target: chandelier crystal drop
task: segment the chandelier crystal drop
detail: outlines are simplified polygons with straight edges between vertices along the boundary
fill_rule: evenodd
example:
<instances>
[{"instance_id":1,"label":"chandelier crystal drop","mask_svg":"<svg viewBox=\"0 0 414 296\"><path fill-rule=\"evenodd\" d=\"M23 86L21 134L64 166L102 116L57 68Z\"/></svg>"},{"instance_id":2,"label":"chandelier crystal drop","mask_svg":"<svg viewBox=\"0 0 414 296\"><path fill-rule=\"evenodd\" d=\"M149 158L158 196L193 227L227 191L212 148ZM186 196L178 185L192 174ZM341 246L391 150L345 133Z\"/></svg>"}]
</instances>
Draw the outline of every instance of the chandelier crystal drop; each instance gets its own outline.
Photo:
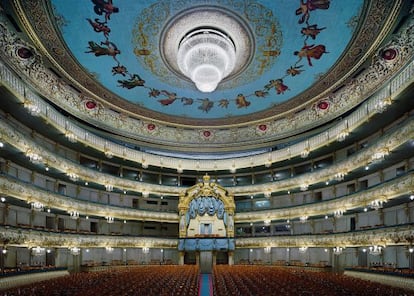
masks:
<instances>
[{"instance_id":1,"label":"chandelier crystal drop","mask_svg":"<svg viewBox=\"0 0 414 296\"><path fill-rule=\"evenodd\" d=\"M234 70L236 59L236 49L231 39L220 31L214 29L206 28L190 32L180 43L177 55L177 63L182 73L192 80L195 84L198 90L202 92L213 92L217 87L220 82Z\"/></svg>"}]
</instances>

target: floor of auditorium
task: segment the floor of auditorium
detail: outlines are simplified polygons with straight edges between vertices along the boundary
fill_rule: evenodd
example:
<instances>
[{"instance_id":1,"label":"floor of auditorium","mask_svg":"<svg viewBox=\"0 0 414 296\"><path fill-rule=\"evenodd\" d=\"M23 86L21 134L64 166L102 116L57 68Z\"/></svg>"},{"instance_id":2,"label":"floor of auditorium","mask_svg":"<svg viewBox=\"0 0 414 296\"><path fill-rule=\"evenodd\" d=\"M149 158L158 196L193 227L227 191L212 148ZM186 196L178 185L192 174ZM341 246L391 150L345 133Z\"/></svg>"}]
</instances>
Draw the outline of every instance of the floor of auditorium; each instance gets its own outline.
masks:
<instances>
[{"instance_id":1,"label":"floor of auditorium","mask_svg":"<svg viewBox=\"0 0 414 296\"><path fill-rule=\"evenodd\" d=\"M75 295L82 296L143 295L150 296L193 295L197 296L212 295L216 296L227 295L255 296L260 295L308 295L329 296L342 295L346 296L387 295L414 295L414 291L397 288L358 279L335 273L307 271L302 269L289 269L281 267L259 266L237 266L219 265L215 266L211 275L200 275L198 267L193 265L186 265L182 266L143 266L118 269L112 269L100 272L88 272L74 273L67 276L7 290L0 291L0 295L8 296L15 295L51 295L70 296Z\"/></svg>"}]
</instances>

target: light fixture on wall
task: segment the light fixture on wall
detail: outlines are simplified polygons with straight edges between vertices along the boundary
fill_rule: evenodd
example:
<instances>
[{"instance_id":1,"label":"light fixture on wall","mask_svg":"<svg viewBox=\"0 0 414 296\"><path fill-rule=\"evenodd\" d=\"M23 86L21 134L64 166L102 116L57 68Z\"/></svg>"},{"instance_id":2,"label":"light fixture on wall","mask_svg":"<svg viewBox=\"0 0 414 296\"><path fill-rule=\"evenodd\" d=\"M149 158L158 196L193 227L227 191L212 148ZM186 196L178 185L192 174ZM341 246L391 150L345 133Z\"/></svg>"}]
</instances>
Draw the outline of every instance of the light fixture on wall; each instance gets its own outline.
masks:
<instances>
[{"instance_id":1,"label":"light fixture on wall","mask_svg":"<svg viewBox=\"0 0 414 296\"><path fill-rule=\"evenodd\" d=\"M391 97L385 97L387 98L379 99L375 104L375 109L377 113L381 113L385 111L386 111L387 107L392 104L392 100Z\"/></svg>"},{"instance_id":2,"label":"light fixture on wall","mask_svg":"<svg viewBox=\"0 0 414 296\"><path fill-rule=\"evenodd\" d=\"M343 248L341 247L335 247L333 248L333 252L335 255L339 255L342 254L343 250Z\"/></svg>"},{"instance_id":3,"label":"light fixture on wall","mask_svg":"<svg viewBox=\"0 0 414 296\"><path fill-rule=\"evenodd\" d=\"M377 199L379 200L374 200L370 202L370 207L375 210L377 210L383 208L384 201L382 200L381 200Z\"/></svg>"},{"instance_id":4,"label":"light fixture on wall","mask_svg":"<svg viewBox=\"0 0 414 296\"><path fill-rule=\"evenodd\" d=\"M304 191L308 190L309 186L308 184L301 184L300 186L300 190L303 191Z\"/></svg>"},{"instance_id":5,"label":"light fixture on wall","mask_svg":"<svg viewBox=\"0 0 414 296\"><path fill-rule=\"evenodd\" d=\"M301 158L306 158L308 157L310 153L310 149L309 140L306 140L305 146L303 150L302 149L300 156L301 154Z\"/></svg>"},{"instance_id":6,"label":"light fixture on wall","mask_svg":"<svg viewBox=\"0 0 414 296\"><path fill-rule=\"evenodd\" d=\"M79 255L80 253L80 248L78 247L73 247L69 248L71 254L75 256Z\"/></svg>"},{"instance_id":7,"label":"light fixture on wall","mask_svg":"<svg viewBox=\"0 0 414 296\"><path fill-rule=\"evenodd\" d=\"M341 132L340 131L337 135L337 141L341 142L345 140L349 135L349 129L348 120L345 120L344 127Z\"/></svg>"},{"instance_id":8,"label":"light fixture on wall","mask_svg":"<svg viewBox=\"0 0 414 296\"><path fill-rule=\"evenodd\" d=\"M42 256L45 255L46 251L46 249L42 247L38 246L31 249L31 251L32 255L38 257L38 256Z\"/></svg>"},{"instance_id":9,"label":"light fixture on wall","mask_svg":"<svg viewBox=\"0 0 414 296\"><path fill-rule=\"evenodd\" d=\"M381 255L383 247L382 246L374 245L369 247L369 254L376 256Z\"/></svg>"},{"instance_id":10,"label":"light fixture on wall","mask_svg":"<svg viewBox=\"0 0 414 296\"><path fill-rule=\"evenodd\" d=\"M389 149L387 148L382 148L377 151L371 156L371 161L374 163L380 162L384 160L387 155L389 155Z\"/></svg>"},{"instance_id":11,"label":"light fixture on wall","mask_svg":"<svg viewBox=\"0 0 414 296\"><path fill-rule=\"evenodd\" d=\"M347 173L343 171L339 172L338 172L334 175L334 179L339 182L344 180L344 178Z\"/></svg>"},{"instance_id":12,"label":"light fixture on wall","mask_svg":"<svg viewBox=\"0 0 414 296\"><path fill-rule=\"evenodd\" d=\"M150 250L149 247L143 247L142 250L143 255L144 254L148 254Z\"/></svg>"},{"instance_id":13,"label":"light fixture on wall","mask_svg":"<svg viewBox=\"0 0 414 296\"><path fill-rule=\"evenodd\" d=\"M107 223L111 224L114 223L114 217L110 216L106 216L108 217L105 217L107 221Z\"/></svg>"},{"instance_id":14,"label":"light fixture on wall","mask_svg":"<svg viewBox=\"0 0 414 296\"><path fill-rule=\"evenodd\" d=\"M268 254L271 253L271 246L268 246L264 247L264 253Z\"/></svg>"},{"instance_id":15,"label":"light fixture on wall","mask_svg":"<svg viewBox=\"0 0 414 296\"><path fill-rule=\"evenodd\" d=\"M301 223L305 223L307 221L308 217L309 216L302 216L299 218Z\"/></svg>"},{"instance_id":16,"label":"light fixture on wall","mask_svg":"<svg viewBox=\"0 0 414 296\"><path fill-rule=\"evenodd\" d=\"M106 184L104 185L106 190L106 191L110 192L113 191L113 187L114 188L112 184Z\"/></svg>"},{"instance_id":17,"label":"light fixture on wall","mask_svg":"<svg viewBox=\"0 0 414 296\"><path fill-rule=\"evenodd\" d=\"M308 247L304 246L303 247L299 247L299 249L298 249L300 253L305 253L307 251Z\"/></svg>"},{"instance_id":18,"label":"light fixture on wall","mask_svg":"<svg viewBox=\"0 0 414 296\"><path fill-rule=\"evenodd\" d=\"M104 248L106 249L105 250L107 254L109 254L113 253L114 249L113 247L108 246Z\"/></svg>"},{"instance_id":19,"label":"light fixture on wall","mask_svg":"<svg viewBox=\"0 0 414 296\"><path fill-rule=\"evenodd\" d=\"M113 158L113 153L109 148L105 148L104 151L104 155L108 158L110 159Z\"/></svg>"},{"instance_id":20,"label":"light fixture on wall","mask_svg":"<svg viewBox=\"0 0 414 296\"><path fill-rule=\"evenodd\" d=\"M345 211L346 210L340 209L336 210L335 210L333 214L335 218L339 218L342 217Z\"/></svg>"},{"instance_id":21,"label":"light fixture on wall","mask_svg":"<svg viewBox=\"0 0 414 296\"><path fill-rule=\"evenodd\" d=\"M25 153L25 154L29 159L29 161L35 164L38 164L42 162L42 156L36 153L31 149L27 149Z\"/></svg>"},{"instance_id":22,"label":"light fixture on wall","mask_svg":"<svg viewBox=\"0 0 414 296\"><path fill-rule=\"evenodd\" d=\"M70 214L70 218L75 220L79 218L79 212L77 211L70 211L69 214Z\"/></svg>"},{"instance_id":23,"label":"light fixture on wall","mask_svg":"<svg viewBox=\"0 0 414 296\"><path fill-rule=\"evenodd\" d=\"M203 28L192 31L185 36L180 43L177 55L177 63L182 73L193 81L200 92L213 92L221 81L232 72L235 66L236 58L236 50L233 41L225 34L217 29L209 28Z\"/></svg>"},{"instance_id":24,"label":"light fixture on wall","mask_svg":"<svg viewBox=\"0 0 414 296\"><path fill-rule=\"evenodd\" d=\"M41 111L39 105L34 102L26 99L23 104L24 108L26 108L31 115L33 116L37 116L39 115Z\"/></svg>"},{"instance_id":25,"label":"light fixture on wall","mask_svg":"<svg viewBox=\"0 0 414 296\"><path fill-rule=\"evenodd\" d=\"M36 202L31 202L31 209L35 211L40 212L44 210L44 204L40 202L34 201Z\"/></svg>"},{"instance_id":26,"label":"light fixture on wall","mask_svg":"<svg viewBox=\"0 0 414 296\"><path fill-rule=\"evenodd\" d=\"M306 158L308 157L310 153L310 149L308 147L302 150L300 156L301 154L301 158Z\"/></svg>"},{"instance_id":27,"label":"light fixture on wall","mask_svg":"<svg viewBox=\"0 0 414 296\"><path fill-rule=\"evenodd\" d=\"M75 143L77 141L77 137L72 131L68 130L66 130L64 134L68 141L72 143Z\"/></svg>"},{"instance_id":28,"label":"light fixture on wall","mask_svg":"<svg viewBox=\"0 0 414 296\"><path fill-rule=\"evenodd\" d=\"M70 180L74 182L78 181L79 177L77 174L72 171L68 170L70 171L67 171L66 175L68 176Z\"/></svg>"}]
</instances>

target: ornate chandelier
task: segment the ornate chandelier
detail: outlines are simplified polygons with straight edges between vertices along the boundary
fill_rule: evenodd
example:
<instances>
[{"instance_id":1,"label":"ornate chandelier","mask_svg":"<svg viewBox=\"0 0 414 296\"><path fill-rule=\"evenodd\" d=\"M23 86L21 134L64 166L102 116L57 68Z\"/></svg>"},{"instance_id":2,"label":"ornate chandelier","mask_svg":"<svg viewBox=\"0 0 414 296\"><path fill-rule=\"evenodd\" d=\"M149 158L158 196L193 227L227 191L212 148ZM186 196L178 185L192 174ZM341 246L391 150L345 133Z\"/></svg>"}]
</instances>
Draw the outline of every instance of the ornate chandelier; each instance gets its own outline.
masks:
<instances>
[{"instance_id":1,"label":"ornate chandelier","mask_svg":"<svg viewBox=\"0 0 414 296\"><path fill-rule=\"evenodd\" d=\"M221 81L233 71L236 61L236 50L234 44L230 38L219 30L208 28L204 28L193 31L186 35L180 43L177 55L177 63L182 73L193 81L200 92L213 92Z\"/></svg>"}]
</instances>

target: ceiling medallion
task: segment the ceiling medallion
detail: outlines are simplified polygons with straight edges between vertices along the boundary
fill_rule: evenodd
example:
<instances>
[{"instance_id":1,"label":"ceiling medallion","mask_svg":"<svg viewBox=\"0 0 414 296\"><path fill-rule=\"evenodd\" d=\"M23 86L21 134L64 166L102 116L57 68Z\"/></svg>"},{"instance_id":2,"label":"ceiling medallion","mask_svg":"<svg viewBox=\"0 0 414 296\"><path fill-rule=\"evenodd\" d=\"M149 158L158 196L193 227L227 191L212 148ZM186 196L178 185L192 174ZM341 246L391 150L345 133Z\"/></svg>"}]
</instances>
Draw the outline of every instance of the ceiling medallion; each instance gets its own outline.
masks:
<instances>
[{"instance_id":1,"label":"ceiling medallion","mask_svg":"<svg viewBox=\"0 0 414 296\"><path fill-rule=\"evenodd\" d=\"M179 50L182 46L185 38L200 29L207 29L210 33L215 32L215 37L223 34L224 40L230 39L235 51L234 67L227 76L222 78L217 88L221 90L234 88L256 80L264 73L270 70L277 60L281 50L283 39L280 25L272 10L254 1L248 3L238 0L230 2L213 4L209 1L186 1L174 2L165 0L157 2L143 10L136 20L133 30L132 42L134 47L134 53L141 66L154 75L161 81L175 87L190 89L196 89L195 85L189 76L179 67L177 59ZM159 102L164 106L163 102Z\"/></svg>"},{"instance_id":2,"label":"ceiling medallion","mask_svg":"<svg viewBox=\"0 0 414 296\"><path fill-rule=\"evenodd\" d=\"M251 61L254 54L254 43L253 36L248 25L242 22L241 18L228 10L218 7L205 5L186 10L177 14L165 26L160 38L160 54L165 64L174 74L182 79L188 80L189 77L202 92L209 92L213 91L221 80L230 80L244 71ZM205 72L203 81L210 80L214 77L215 83L215 88L212 84L206 89L200 88L201 81L201 77L195 78L199 81L194 81L195 75L204 76L199 72ZM224 65L222 69L217 65ZM193 71L189 70L189 66L193 68Z\"/></svg>"}]
</instances>

